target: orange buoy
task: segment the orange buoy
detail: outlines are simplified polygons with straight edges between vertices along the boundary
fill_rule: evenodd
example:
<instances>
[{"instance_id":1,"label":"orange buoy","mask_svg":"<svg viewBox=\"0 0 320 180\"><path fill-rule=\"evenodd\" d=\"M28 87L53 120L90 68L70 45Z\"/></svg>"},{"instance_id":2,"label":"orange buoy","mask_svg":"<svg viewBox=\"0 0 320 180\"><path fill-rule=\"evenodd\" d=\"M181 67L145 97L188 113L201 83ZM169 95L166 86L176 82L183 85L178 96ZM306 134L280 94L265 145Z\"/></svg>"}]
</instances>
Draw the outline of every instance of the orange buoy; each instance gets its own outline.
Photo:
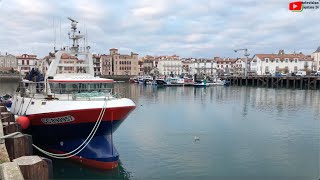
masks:
<instances>
[{"instance_id":1,"label":"orange buoy","mask_svg":"<svg viewBox=\"0 0 320 180\"><path fill-rule=\"evenodd\" d=\"M24 116L19 116L16 121L17 123L21 125L22 129L27 129L29 127L30 123L30 121L28 117Z\"/></svg>"}]
</instances>

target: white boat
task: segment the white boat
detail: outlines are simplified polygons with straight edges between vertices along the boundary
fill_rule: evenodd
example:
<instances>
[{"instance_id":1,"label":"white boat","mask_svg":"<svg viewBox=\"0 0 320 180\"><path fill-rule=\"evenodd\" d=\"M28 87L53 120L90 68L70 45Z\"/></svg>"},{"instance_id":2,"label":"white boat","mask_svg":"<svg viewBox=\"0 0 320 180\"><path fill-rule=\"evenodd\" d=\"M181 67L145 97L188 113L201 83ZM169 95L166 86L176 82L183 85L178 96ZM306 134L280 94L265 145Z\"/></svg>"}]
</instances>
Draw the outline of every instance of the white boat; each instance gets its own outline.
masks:
<instances>
[{"instance_id":1,"label":"white boat","mask_svg":"<svg viewBox=\"0 0 320 180\"><path fill-rule=\"evenodd\" d=\"M142 76L138 76L138 82L139 84L143 84L144 80L144 77Z\"/></svg>"},{"instance_id":2,"label":"white boat","mask_svg":"<svg viewBox=\"0 0 320 180\"><path fill-rule=\"evenodd\" d=\"M35 75L30 78L21 82L13 101L10 111L14 114L20 116L17 120L18 123L22 124L25 131L31 134L33 138L34 148L47 155L53 158L64 159L70 159L85 165L105 170L114 168L118 166L119 159L119 155L113 144L112 135L114 132L136 106L134 102L130 99L117 97L115 89L111 88L113 80L94 76L94 71L92 57L89 46L85 47L80 47L79 40L85 37L77 31L77 21L70 18L71 24L71 33L69 36L73 43L71 47L65 47L55 53L54 58L45 72L45 76L43 81L30 81L37 79ZM63 64L60 59L65 54L84 58L83 64ZM71 67L78 69L73 73L58 73L60 68Z\"/></svg>"},{"instance_id":3,"label":"white boat","mask_svg":"<svg viewBox=\"0 0 320 180\"><path fill-rule=\"evenodd\" d=\"M184 80L183 78L175 77L169 77L168 79L167 77L166 84L164 85L169 86L183 86L184 84Z\"/></svg>"},{"instance_id":4,"label":"white boat","mask_svg":"<svg viewBox=\"0 0 320 180\"><path fill-rule=\"evenodd\" d=\"M223 86L227 85L229 83L227 81L223 80L222 80L219 78L215 78L213 82L212 81L212 85Z\"/></svg>"},{"instance_id":5,"label":"white boat","mask_svg":"<svg viewBox=\"0 0 320 180\"><path fill-rule=\"evenodd\" d=\"M146 85L152 85L153 79L151 76L147 75L148 76L144 76L144 81Z\"/></svg>"}]
</instances>

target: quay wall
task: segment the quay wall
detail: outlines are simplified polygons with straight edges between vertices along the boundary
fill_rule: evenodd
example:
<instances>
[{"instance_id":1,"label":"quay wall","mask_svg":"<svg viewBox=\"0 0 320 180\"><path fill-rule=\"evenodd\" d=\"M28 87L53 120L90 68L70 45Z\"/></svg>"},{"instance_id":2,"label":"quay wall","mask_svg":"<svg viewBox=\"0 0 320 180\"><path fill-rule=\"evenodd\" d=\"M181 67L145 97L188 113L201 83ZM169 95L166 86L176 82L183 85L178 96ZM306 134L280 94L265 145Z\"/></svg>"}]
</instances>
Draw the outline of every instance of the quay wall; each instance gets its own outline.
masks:
<instances>
[{"instance_id":1,"label":"quay wall","mask_svg":"<svg viewBox=\"0 0 320 180\"><path fill-rule=\"evenodd\" d=\"M122 81L129 82L129 79L135 76L131 75L133 76L129 75L102 75L99 77L103 78L107 78L114 79L116 81Z\"/></svg>"},{"instance_id":2,"label":"quay wall","mask_svg":"<svg viewBox=\"0 0 320 180\"><path fill-rule=\"evenodd\" d=\"M17 82L21 79L21 75L13 74L0 74L0 82L8 82L12 81Z\"/></svg>"},{"instance_id":3,"label":"quay wall","mask_svg":"<svg viewBox=\"0 0 320 180\"><path fill-rule=\"evenodd\" d=\"M257 87L278 88L285 88L298 89L302 89L319 90L320 88L320 77L318 76L305 76L301 77L295 76L284 76L280 77L266 76L246 76L248 77L242 76L230 76L226 77L221 77L221 79L225 80L230 81L230 85L235 86L248 86Z\"/></svg>"}]
</instances>

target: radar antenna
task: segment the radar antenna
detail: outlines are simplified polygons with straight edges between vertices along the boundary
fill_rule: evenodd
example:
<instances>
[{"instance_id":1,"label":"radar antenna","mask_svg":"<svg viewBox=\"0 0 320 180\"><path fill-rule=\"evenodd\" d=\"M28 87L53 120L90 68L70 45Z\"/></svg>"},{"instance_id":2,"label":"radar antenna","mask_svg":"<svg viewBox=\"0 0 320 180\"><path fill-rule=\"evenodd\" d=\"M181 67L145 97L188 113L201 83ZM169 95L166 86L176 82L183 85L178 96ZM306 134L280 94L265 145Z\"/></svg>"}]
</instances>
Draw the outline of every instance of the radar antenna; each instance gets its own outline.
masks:
<instances>
[{"instance_id":1,"label":"radar antenna","mask_svg":"<svg viewBox=\"0 0 320 180\"><path fill-rule=\"evenodd\" d=\"M79 22L69 17L66 18L73 22L77 23Z\"/></svg>"},{"instance_id":2,"label":"radar antenna","mask_svg":"<svg viewBox=\"0 0 320 180\"><path fill-rule=\"evenodd\" d=\"M69 33L68 32L69 38L70 39L73 41L72 46L70 49L71 50L73 54L77 54L79 51L79 41L82 37L83 39L83 35L80 34L80 31L77 31L77 27L78 21L75 20L69 17L67 19L71 21L71 34Z\"/></svg>"}]
</instances>

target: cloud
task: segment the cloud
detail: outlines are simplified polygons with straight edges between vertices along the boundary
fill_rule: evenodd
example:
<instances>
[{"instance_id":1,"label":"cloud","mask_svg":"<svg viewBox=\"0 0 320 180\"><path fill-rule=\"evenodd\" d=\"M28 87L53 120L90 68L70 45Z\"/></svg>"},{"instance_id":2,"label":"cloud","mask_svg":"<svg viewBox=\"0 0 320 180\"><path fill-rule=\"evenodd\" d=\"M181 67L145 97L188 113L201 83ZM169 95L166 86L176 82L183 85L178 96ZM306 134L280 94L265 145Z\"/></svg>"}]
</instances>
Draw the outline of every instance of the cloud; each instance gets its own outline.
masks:
<instances>
[{"instance_id":1,"label":"cloud","mask_svg":"<svg viewBox=\"0 0 320 180\"><path fill-rule=\"evenodd\" d=\"M288 0L271 0L263 1L247 0L239 1L235 0L221 1L201 0L197 1L185 0L170 1L166 0L156 1L142 0L132 1L126 0L114 1L92 0L75 0L55 2L40 0L19 1L15 0L1 0L0 5L0 19L2 23L0 31L0 52L8 51L12 53L36 53L41 57L53 50L54 39L56 39L56 45L68 45L67 34L69 30L69 23L66 17L72 17L80 22L79 27L83 33L87 31L89 44L93 47L93 51L99 53L108 53L108 49L113 47L118 48L124 53L131 51L137 52L141 55L147 55L177 54L183 57L212 57L216 56L231 57L242 56L233 52L233 48L248 48L251 55L258 53L272 53L284 48L286 52L302 51L307 54L313 52L320 44L320 34L316 32L320 27L317 18L320 14L320 10L305 10L300 13L293 13L288 10ZM53 20L55 19L56 36L54 35ZM60 32L60 21L61 23L61 35Z\"/></svg>"}]
</instances>

